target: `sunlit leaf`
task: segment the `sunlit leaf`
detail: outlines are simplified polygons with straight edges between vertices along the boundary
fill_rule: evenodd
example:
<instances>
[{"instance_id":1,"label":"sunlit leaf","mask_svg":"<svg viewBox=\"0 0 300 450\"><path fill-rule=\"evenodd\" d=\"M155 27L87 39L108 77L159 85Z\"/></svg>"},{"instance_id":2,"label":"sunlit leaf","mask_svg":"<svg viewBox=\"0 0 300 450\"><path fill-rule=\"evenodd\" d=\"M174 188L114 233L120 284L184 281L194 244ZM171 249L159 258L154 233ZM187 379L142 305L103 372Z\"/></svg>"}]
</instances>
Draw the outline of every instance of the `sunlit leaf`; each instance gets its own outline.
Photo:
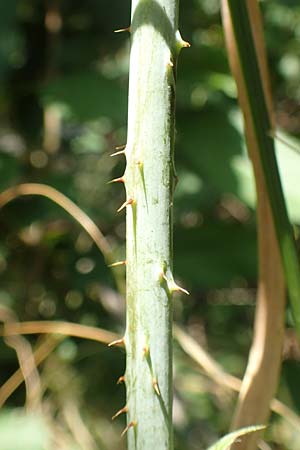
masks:
<instances>
[{"instance_id":1,"label":"sunlit leaf","mask_svg":"<svg viewBox=\"0 0 300 450\"><path fill-rule=\"evenodd\" d=\"M216 443L211 446L208 450L229 450L231 445L240 437L246 434L261 430L265 428L265 426L261 425L255 425L257 426L252 426L246 427L228 434L222 438Z\"/></svg>"}]
</instances>

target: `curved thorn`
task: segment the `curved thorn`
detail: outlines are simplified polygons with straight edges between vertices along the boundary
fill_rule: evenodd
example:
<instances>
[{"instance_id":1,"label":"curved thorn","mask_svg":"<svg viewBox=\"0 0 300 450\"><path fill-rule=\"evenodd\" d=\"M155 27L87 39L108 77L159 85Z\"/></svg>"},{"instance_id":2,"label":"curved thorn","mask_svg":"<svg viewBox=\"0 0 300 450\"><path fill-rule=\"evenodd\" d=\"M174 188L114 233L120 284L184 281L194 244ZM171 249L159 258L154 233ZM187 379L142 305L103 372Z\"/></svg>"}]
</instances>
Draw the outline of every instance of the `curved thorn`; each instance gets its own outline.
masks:
<instances>
[{"instance_id":1,"label":"curved thorn","mask_svg":"<svg viewBox=\"0 0 300 450\"><path fill-rule=\"evenodd\" d=\"M107 182L107 184L118 183L118 182L125 183L125 178L122 176L111 180Z\"/></svg>"},{"instance_id":2,"label":"curved thorn","mask_svg":"<svg viewBox=\"0 0 300 450\"><path fill-rule=\"evenodd\" d=\"M190 48L191 46L191 45L188 41L184 41L183 39L182 43L182 47L185 48Z\"/></svg>"},{"instance_id":3,"label":"curved thorn","mask_svg":"<svg viewBox=\"0 0 300 450\"><path fill-rule=\"evenodd\" d=\"M126 383L125 382L125 376L120 376L118 379L116 384Z\"/></svg>"},{"instance_id":4,"label":"curved thorn","mask_svg":"<svg viewBox=\"0 0 300 450\"><path fill-rule=\"evenodd\" d=\"M124 337L116 340L115 340L108 344L108 347L112 347L118 345L124 345L125 342Z\"/></svg>"},{"instance_id":5,"label":"curved thorn","mask_svg":"<svg viewBox=\"0 0 300 450\"><path fill-rule=\"evenodd\" d=\"M114 148L118 151L119 150L125 150L126 146L126 144L121 145L117 146Z\"/></svg>"},{"instance_id":6,"label":"curved thorn","mask_svg":"<svg viewBox=\"0 0 300 450\"><path fill-rule=\"evenodd\" d=\"M176 33L176 38L177 44L180 50L182 48L187 48L191 47L191 44L188 42L183 40L179 31L178 29Z\"/></svg>"},{"instance_id":7,"label":"curved thorn","mask_svg":"<svg viewBox=\"0 0 300 450\"><path fill-rule=\"evenodd\" d=\"M134 200L131 198L130 198L124 202L117 211L118 212L122 211L123 209L132 204L133 204Z\"/></svg>"},{"instance_id":8,"label":"curved thorn","mask_svg":"<svg viewBox=\"0 0 300 450\"><path fill-rule=\"evenodd\" d=\"M110 268L119 266L126 265L126 260L122 260L124 261L118 261L107 266L109 267L110 267Z\"/></svg>"},{"instance_id":9,"label":"curved thorn","mask_svg":"<svg viewBox=\"0 0 300 450\"><path fill-rule=\"evenodd\" d=\"M173 292L181 292L187 295L190 295L190 293L185 289L181 287L176 284L173 284L175 285L171 288L173 289L169 289Z\"/></svg>"},{"instance_id":10,"label":"curved thorn","mask_svg":"<svg viewBox=\"0 0 300 450\"><path fill-rule=\"evenodd\" d=\"M137 424L137 422L135 421L131 421L125 428L121 434L121 438L122 437L127 433L129 429L136 426Z\"/></svg>"},{"instance_id":11,"label":"curved thorn","mask_svg":"<svg viewBox=\"0 0 300 450\"><path fill-rule=\"evenodd\" d=\"M128 411L128 407L126 406L122 408L116 413L112 416L112 420L114 420L122 414L125 413L129 412Z\"/></svg>"}]
</instances>

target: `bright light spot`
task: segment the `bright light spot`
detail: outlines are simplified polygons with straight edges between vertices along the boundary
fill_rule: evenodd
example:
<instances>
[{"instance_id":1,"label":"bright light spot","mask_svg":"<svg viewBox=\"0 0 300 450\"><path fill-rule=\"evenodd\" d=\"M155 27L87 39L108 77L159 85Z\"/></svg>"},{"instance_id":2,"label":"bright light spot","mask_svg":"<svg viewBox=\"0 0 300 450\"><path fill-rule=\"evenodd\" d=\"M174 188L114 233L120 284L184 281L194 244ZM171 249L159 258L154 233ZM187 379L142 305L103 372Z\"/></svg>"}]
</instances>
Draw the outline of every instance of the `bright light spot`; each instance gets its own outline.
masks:
<instances>
[{"instance_id":1,"label":"bright light spot","mask_svg":"<svg viewBox=\"0 0 300 450\"><path fill-rule=\"evenodd\" d=\"M76 269L79 273L83 274L87 274L91 272L94 268L95 267L95 263L91 258L83 257L84 258L80 258L76 263Z\"/></svg>"},{"instance_id":2,"label":"bright light spot","mask_svg":"<svg viewBox=\"0 0 300 450\"><path fill-rule=\"evenodd\" d=\"M40 150L36 150L36 151L31 152L30 157L30 161L33 166L37 168L43 168L47 166L48 162L48 156L44 151Z\"/></svg>"}]
</instances>

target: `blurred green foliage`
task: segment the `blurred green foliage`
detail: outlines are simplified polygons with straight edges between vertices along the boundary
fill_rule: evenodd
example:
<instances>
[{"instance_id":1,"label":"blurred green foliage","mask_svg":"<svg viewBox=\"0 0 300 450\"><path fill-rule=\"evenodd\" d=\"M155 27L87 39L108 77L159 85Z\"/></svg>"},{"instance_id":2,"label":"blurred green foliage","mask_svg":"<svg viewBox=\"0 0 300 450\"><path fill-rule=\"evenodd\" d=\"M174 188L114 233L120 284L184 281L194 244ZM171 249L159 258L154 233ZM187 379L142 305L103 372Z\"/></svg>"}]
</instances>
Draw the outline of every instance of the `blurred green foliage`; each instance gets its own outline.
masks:
<instances>
[{"instance_id":1,"label":"blurred green foliage","mask_svg":"<svg viewBox=\"0 0 300 450\"><path fill-rule=\"evenodd\" d=\"M125 161L121 158L109 158L115 146L126 143L126 123L129 41L127 33L114 34L112 30L128 26L130 19L129 0L85 0L11 0L0 4L0 190L24 182L41 182L55 187L71 198L95 221L114 247L116 260L124 258L125 218L115 211L124 200L124 193L119 186L107 185L107 181L122 174ZM174 247L176 276L192 295L187 299L175 298L174 319L184 325L192 335L202 342L229 372L242 376L251 339L256 287L257 265L255 219L255 198L251 168L247 158L234 82L229 73L220 20L219 1L194 0L181 3L180 26L183 37L192 43L192 48L181 53L178 69L176 163L179 179L174 202ZM111 271L105 266L103 257L77 223L56 205L43 198L27 197L16 200L0 211L0 303L11 309L22 320L65 320L102 327L121 334L124 329L124 302L117 291ZM124 371L124 352L88 341L67 337L39 368L43 393L41 423L17 410L24 405L25 390L23 385L8 399L0 419L0 439L3 450L19 448L13 430L17 427L21 436L24 431L23 449L110 450L126 448L119 437L124 425L124 418L111 424L110 418L125 402L124 388L114 383ZM299 68L300 8L298 1L267 0L262 3L277 122L294 146L299 147L300 125L300 72ZM234 405L234 398L213 385L175 345L175 386L174 415L176 450L204 449L227 431ZM278 156L291 216L298 236L300 219L300 197L298 177L299 155L286 145L278 142ZM300 361L285 362L281 386L281 397L294 408L292 397ZM269 435L277 449L294 448L295 437L289 428L276 419ZM18 367L15 352L0 340L1 385ZM73 423L80 419L81 438L76 435ZM34 345L38 338L32 337L28 340ZM123 268L114 269L123 276Z\"/></svg>"},{"instance_id":2,"label":"blurred green foliage","mask_svg":"<svg viewBox=\"0 0 300 450\"><path fill-rule=\"evenodd\" d=\"M49 431L41 419L34 415L25 414L17 409L13 411L0 414L0 424L1 446L2 450L42 450L48 447L47 446L49 441ZM16 428L18 431L16 434Z\"/></svg>"}]
</instances>

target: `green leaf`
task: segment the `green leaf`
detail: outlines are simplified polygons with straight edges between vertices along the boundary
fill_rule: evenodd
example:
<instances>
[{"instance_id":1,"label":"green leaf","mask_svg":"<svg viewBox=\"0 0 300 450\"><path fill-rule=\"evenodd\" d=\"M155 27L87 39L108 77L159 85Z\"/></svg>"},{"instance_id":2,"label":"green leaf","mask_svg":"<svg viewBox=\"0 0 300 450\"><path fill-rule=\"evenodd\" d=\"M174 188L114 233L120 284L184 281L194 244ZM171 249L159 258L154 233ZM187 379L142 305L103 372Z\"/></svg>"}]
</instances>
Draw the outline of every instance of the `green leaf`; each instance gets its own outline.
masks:
<instances>
[{"instance_id":1,"label":"green leaf","mask_svg":"<svg viewBox=\"0 0 300 450\"><path fill-rule=\"evenodd\" d=\"M176 274L189 285L193 285L198 288L218 289L230 286L234 279L246 279L251 280L255 279L257 275L256 268L257 261L256 248L256 236L254 227L241 224L230 224L208 221L202 225L197 227L185 229L179 226L175 228L174 233L175 264ZM239 242L238 247L235 242Z\"/></svg>"},{"instance_id":2,"label":"green leaf","mask_svg":"<svg viewBox=\"0 0 300 450\"><path fill-rule=\"evenodd\" d=\"M299 140L285 132L277 129L275 142L276 152L285 198L290 219L294 223L300 223L300 185L298 181L299 177L300 148L300 144ZM255 184L253 175L253 171L251 163L247 154L245 141L243 139L242 146L243 152L235 155L229 161L231 169L237 180L237 188L233 193L239 197L245 204L252 208L255 208L256 202ZM240 112L235 111L230 113L230 121L242 138L243 130L243 120Z\"/></svg>"},{"instance_id":3,"label":"green leaf","mask_svg":"<svg viewBox=\"0 0 300 450\"><path fill-rule=\"evenodd\" d=\"M121 122L126 114L126 90L115 80L110 80L95 71L90 70L70 75L66 75L57 79L49 81L49 83L41 89L40 94L41 104L46 105L56 103L60 105L64 105L66 111L68 111L71 117L80 120L93 120L102 117L109 117Z\"/></svg>"},{"instance_id":4,"label":"green leaf","mask_svg":"<svg viewBox=\"0 0 300 450\"><path fill-rule=\"evenodd\" d=\"M263 425L254 425L256 426L252 426L246 427L228 434L222 438L216 443L211 446L208 450L229 450L231 445L236 441L239 437L249 433L261 430L265 428L265 426Z\"/></svg>"}]
</instances>

